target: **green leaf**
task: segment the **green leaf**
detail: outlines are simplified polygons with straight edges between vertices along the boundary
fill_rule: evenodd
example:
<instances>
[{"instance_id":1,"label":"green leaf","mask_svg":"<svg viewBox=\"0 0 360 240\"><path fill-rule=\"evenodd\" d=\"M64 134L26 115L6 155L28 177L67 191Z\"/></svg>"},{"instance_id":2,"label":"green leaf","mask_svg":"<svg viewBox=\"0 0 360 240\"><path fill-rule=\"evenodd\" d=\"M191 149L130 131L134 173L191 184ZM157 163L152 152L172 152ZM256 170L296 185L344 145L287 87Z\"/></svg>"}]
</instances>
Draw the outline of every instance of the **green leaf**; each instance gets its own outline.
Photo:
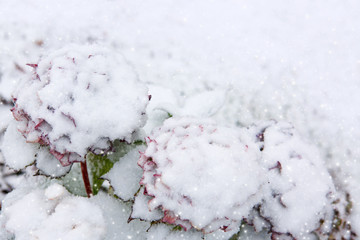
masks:
<instances>
[{"instance_id":1,"label":"green leaf","mask_svg":"<svg viewBox=\"0 0 360 240\"><path fill-rule=\"evenodd\" d=\"M141 140L137 140L132 143L137 146L142 145L146 145L146 142Z\"/></svg>"},{"instance_id":2,"label":"green leaf","mask_svg":"<svg viewBox=\"0 0 360 240\"><path fill-rule=\"evenodd\" d=\"M240 236L240 232L239 232L237 233L236 233L229 238L229 240L238 240Z\"/></svg>"},{"instance_id":3,"label":"green leaf","mask_svg":"<svg viewBox=\"0 0 360 240\"><path fill-rule=\"evenodd\" d=\"M87 196L84 185L81 170L80 163L73 163L73 165L69 173L63 177L59 179L62 183L65 188L71 193L75 195L80 196L86 197Z\"/></svg>"},{"instance_id":4,"label":"green leaf","mask_svg":"<svg viewBox=\"0 0 360 240\"><path fill-rule=\"evenodd\" d=\"M114 164L115 163L110 160L105 156L97 155L91 153L86 154L87 167L91 185L92 187L93 195L96 195L99 191L101 187L104 180L100 178L105 174L111 169ZM72 168L70 172L65 176L61 180L66 189L71 193L75 195L86 197L87 196L85 188L81 171L80 163L74 163Z\"/></svg>"},{"instance_id":5,"label":"green leaf","mask_svg":"<svg viewBox=\"0 0 360 240\"><path fill-rule=\"evenodd\" d=\"M119 140L115 140L113 143L113 152L108 153L106 157L114 163L118 161L122 157L137 146L139 145L146 144L144 141L138 140L137 140L130 144L124 141Z\"/></svg>"},{"instance_id":6,"label":"green leaf","mask_svg":"<svg viewBox=\"0 0 360 240\"><path fill-rule=\"evenodd\" d=\"M182 227L178 225L174 227L173 227L172 231L181 231L182 229Z\"/></svg>"},{"instance_id":7,"label":"green leaf","mask_svg":"<svg viewBox=\"0 0 360 240\"><path fill-rule=\"evenodd\" d=\"M100 189L104 181L104 180L100 178L105 174L110 171L114 164L114 162L110 160L107 156L96 155L92 153L88 153L86 158L87 160L87 165L89 173L90 181L92 185L92 190L94 195L96 195Z\"/></svg>"},{"instance_id":8,"label":"green leaf","mask_svg":"<svg viewBox=\"0 0 360 240\"><path fill-rule=\"evenodd\" d=\"M140 140L137 140L130 144L124 141L119 140L115 140L112 147L114 151L109 153L106 155L97 155L90 152L86 155L87 167L90 180L90 183L92 187L93 195L96 195L99 191L104 181L101 177L110 171L114 164L130 151L136 147L140 145L145 145L146 143ZM74 163L69 173L60 179L59 179L70 193L80 196L87 196L84 185L81 170L80 163Z\"/></svg>"},{"instance_id":9,"label":"green leaf","mask_svg":"<svg viewBox=\"0 0 360 240\"><path fill-rule=\"evenodd\" d=\"M239 227L239 231L230 237L229 240L236 240L240 239L241 234L243 231L246 224L246 222L244 221L242 221Z\"/></svg>"}]
</instances>

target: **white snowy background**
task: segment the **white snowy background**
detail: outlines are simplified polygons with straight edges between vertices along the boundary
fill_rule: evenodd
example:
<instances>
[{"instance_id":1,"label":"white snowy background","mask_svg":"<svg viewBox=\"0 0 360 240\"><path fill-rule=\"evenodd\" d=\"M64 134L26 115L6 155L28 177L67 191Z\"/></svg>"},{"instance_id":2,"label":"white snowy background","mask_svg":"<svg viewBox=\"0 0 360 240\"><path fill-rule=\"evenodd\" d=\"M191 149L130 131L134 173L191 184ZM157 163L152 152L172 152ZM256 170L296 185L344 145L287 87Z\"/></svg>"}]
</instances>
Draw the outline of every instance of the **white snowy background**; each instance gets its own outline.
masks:
<instances>
[{"instance_id":1,"label":"white snowy background","mask_svg":"<svg viewBox=\"0 0 360 240\"><path fill-rule=\"evenodd\" d=\"M191 1L160 0L146 1L134 0L110 1L90 0L86 1L0 0L0 96L10 101L12 91L22 77L32 69L26 63L36 63L43 52L62 47L70 43L100 43L120 51L136 71L139 79L148 84L153 98L149 107L156 107L155 103L167 102L184 107L180 111L203 115L214 110L203 107L210 103L220 110L212 117L224 125L247 126L260 120L285 120L291 122L304 138L319 149L339 189L350 193L353 204L351 223L353 230L360 234L360 109L360 1L353 0L335 1L314 1L310 0L298 1L238 1L234 0L214 1L197 0ZM8 107L0 105L0 131L4 130L11 118ZM215 95L203 93L216 90ZM169 106L176 113L177 107Z\"/></svg>"}]
</instances>

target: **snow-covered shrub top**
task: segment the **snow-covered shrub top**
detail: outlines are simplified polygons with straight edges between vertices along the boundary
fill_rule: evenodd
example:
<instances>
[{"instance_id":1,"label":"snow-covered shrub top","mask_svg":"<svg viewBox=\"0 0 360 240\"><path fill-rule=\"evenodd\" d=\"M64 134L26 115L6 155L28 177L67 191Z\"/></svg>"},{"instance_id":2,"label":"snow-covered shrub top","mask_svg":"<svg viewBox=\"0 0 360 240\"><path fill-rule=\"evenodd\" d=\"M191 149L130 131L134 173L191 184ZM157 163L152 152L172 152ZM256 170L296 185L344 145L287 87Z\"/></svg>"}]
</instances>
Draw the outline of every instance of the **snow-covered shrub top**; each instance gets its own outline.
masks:
<instances>
[{"instance_id":1,"label":"snow-covered shrub top","mask_svg":"<svg viewBox=\"0 0 360 240\"><path fill-rule=\"evenodd\" d=\"M65 166L72 162L81 160L88 150L107 149L109 140L120 139L130 141L134 130L144 125L145 117L145 109L149 100L148 96L147 87L137 81L137 75L121 55L97 46L84 46L72 45L56 51L42 58L38 64L30 64L34 69L34 74L21 84L14 96L15 104L13 115L20 123L18 127L28 142L37 142L43 145L49 145L51 153Z\"/></svg>"},{"instance_id":2,"label":"snow-covered shrub top","mask_svg":"<svg viewBox=\"0 0 360 240\"><path fill-rule=\"evenodd\" d=\"M163 126L155 130L147 140L148 146L138 162L143 169L143 177L140 183L145 186L144 194L151 198L147 205L151 212L159 208L165 213L161 221L182 226L186 229L193 227L207 233L220 229L227 231L239 227L241 220L245 220L259 231L265 228L272 233L273 237L310 239L309 234L319 228L321 222L331 219L332 209L331 210L332 195L335 191L331 178L319 156L315 148L304 142L290 124L284 123L268 122L248 128L228 128L218 126L209 120L201 120L190 118L170 118L164 122ZM141 218L138 204L134 204L135 217ZM135 202L142 197L142 193L136 196Z\"/></svg>"},{"instance_id":3,"label":"snow-covered shrub top","mask_svg":"<svg viewBox=\"0 0 360 240\"><path fill-rule=\"evenodd\" d=\"M273 121L262 123L257 126L250 127L249 129L262 152L261 165L267 170L268 187L264 189L264 197L262 201L259 214L269 224L271 229L275 235L286 235L291 236L297 239L309 239L305 237L319 227L321 219L325 221L332 218L331 203L335 194L335 189L333 185L332 180L316 148L302 140L291 124L284 122L277 123Z\"/></svg>"},{"instance_id":4,"label":"snow-covered shrub top","mask_svg":"<svg viewBox=\"0 0 360 240\"><path fill-rule=\"evenodd\" d=\"M193 227L210 233L220 228L238 227L240 222L248 213L253 206L260 199L258 194L265 181L264 172L258 163L257 159L260 153L255 143L251 143L250 138L240 136L239 132L231 128L219 127L210 120L199 120L188 118L176 119L172 118L165 121L164 125L155 131L148 139L148 148L142 155L138 163L143 168L144 173L140 184L145 185L145 193L153 197L149 204L150 211L161 207L165 214L162 220L169 223L181 225L185 228Z\"/></svg>"}]
</instances>

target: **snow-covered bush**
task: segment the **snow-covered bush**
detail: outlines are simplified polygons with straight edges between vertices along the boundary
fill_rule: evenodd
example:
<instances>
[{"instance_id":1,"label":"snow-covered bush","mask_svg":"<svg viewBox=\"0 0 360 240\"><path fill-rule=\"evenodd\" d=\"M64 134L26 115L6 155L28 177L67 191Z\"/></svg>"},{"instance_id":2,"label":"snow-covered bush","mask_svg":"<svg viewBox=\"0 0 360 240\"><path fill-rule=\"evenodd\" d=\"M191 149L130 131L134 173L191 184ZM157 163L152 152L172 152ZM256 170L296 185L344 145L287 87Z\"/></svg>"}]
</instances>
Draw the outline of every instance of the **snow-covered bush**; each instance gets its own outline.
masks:
<instances>
[{"instance_id":1,"label":"snow-covered bush","mask_svg":"<svg viewBox=\"0 0 360 240\"><path fill-rule=\"evenodd\" d=\"M113 53L109 50L95 46L83 46L73 45L54 52L42 58L38 64L28 64L35 69L33 75L23 82L14 95L15 106L12 110L14 116L18 123L17 127L28 142L49 146L52 154L65 166L77 161L81 161L88 151L107 150L110 146L110 142L119 139L131 142L133 132L145 123L145 108L148 101L147 88L138 82L135 73L120 54Z\"/></svg>"},{"instance_id":2,"label":"snow-covered bush","mask_svg":"<svg viewBox=\"0 0 360 240\"><path fill-rule=\"evenodd\" d=\"M264 228L271 232L274 237L308 238L319 227L321 222L326 220L328 224L332 216L332 208L331 203L334 199L335 190L332 180L315 148L303 141L289 123L266 122L259 125L241 129L221 127L209 120L203 120L188 118L173 118L165 121L163 126L155 130L147 141L148 147L139 160L139 164L144 171L141 183L144 187L144 194L151 197L148 206L150 211L160 208L164 213L161 221L180 226L185 229L193 227L206 233L221 229L225 231L239 228L240 224L244 220L255 226L256 230L260 231ZM134 212L139 218L138 210L141 206L135 205ZM143 198L140 193L136 198Z\"/></svg>"},{"instance_id":3,"label":"snow-covered bush","mask_svg":"<svg viewBox=\"0 0 360 240\"><path fill-rule=\"evenodd\" d=\"M210 121L184 118L186 119L169 119L147 139L148 147L139 160L139 165L145 170L140 184L145 185L145 193L153 197L149 203L149 209L152 210L161 207L165 214L162 221L172 224L180 225L186 229L193 227L206 233L215 231L220 228L225 229L238 228L242 219L247 216L252 208L261 198L261 190L265 184L264 172L258 162L260 152L249 136L243 136L235 129L220 127Z\"/></svg>"},{"instance_id":4,"label":"snow-covered bush","mask_svg":"<svg viewBox=\"0 0 360 240\"><path fill-rule=\"evenodd\" d=\"M180 239L238 239L245 225L252 226L259 235L279 239L311 239L315 237L334 236L335 220L343 220L347 212L344 207L351 200L337 192L331 177L315 147L305 142L289 123L272 121L259 122L248 127L222 126L209 117L214 115L225 101L226 91L209 91L189 97L180 107L170 91L164 98L154 96L157 102L147 106L150 99L148 89L139 79L135 71L122 55L105 48L94 45L84 46L70 45L42 57L38 64L29 64L34 73L23 81L13 95L14 106L11 111L15 120L7 121L1 151L8 166L17 171L27 169L26 177L16 190L6 196L0 218L0 237L7 239ZM141 133L143 126L148 137ZM152 88L161 93L163 88ZM147 123L146 113L151 115Z\"/></svg>"},{"instance_id":5,"label":"snow-covered bush","mask_svg":"<svg viewBox=\"0 0 360 240\"><path fill-rule=\"evenodd\" d=\"M125 60L122 55L105 48L94 45L71 45L44 56L37 64L28 64L33 70L33 74L23 81L15 92L13 100L15 105L11 110L16 121L10 124L5 134L2 149L7 165L14 169L19 170L33 163L36 156L36 166L45 174L55 177L62 176L70 170L68 166L75 162L82 162L82 168L87 194L91 194L85 160L87 152L103 153L111 149L112 143L116 138L129 143L133 141L134 132L144 125L146 119L145 110L149 99L147 87L138 81L136 74L132 68ZM20 139L20 133L25 138L27 143L37 143L30 146ZM23 155L18 158L17 151L25 151Z\"/></svg>"},{"instance_id":6,"label":"snow-covered bush","mask_svg":"<svg viewBox=\"0 0 360 240\"><path fill-rule=\"evenodd\" d=\"M34 69L34 75L22 84L14 96L15 106L12 110L15 119L19 121L18 128L28 142L33 142L50 146L50 152L65 166L80 160L89 150L108 149L110 140L123 139L131 142L131 135L135 130L143 125L145 120L144 113L148 99L146 87L137 82L135 73L125 61L121 55L112 53L108 50L94 46L78 46L74 45L57 51L42 58L38 64L30 64Z\"/></svg>"},{"instance_id":7,"label":"snow-covered bush","mask_svg":"<svg viewBox=\"0 0 360 240\"><path fill-rule=\"evenodd\" d=\"M257 143L261 152L261 156L260 161L263 168L267 170L267 175L268 187L264 189L264 193L262 201L256 206L256 210L262 220L260 221L256 217L248 222L252 224L259 230L265 227L270 228L274 236L290 236L296 239L303 239L320 227L320 222L325 222L331 225L332 211L331 203L335 200L336 191L330 175L327 171L321 158L316 148L302 140L291 124L284 122L277 123L272 121L250 127L249 130Z\"/></svg>"}]
</instances>

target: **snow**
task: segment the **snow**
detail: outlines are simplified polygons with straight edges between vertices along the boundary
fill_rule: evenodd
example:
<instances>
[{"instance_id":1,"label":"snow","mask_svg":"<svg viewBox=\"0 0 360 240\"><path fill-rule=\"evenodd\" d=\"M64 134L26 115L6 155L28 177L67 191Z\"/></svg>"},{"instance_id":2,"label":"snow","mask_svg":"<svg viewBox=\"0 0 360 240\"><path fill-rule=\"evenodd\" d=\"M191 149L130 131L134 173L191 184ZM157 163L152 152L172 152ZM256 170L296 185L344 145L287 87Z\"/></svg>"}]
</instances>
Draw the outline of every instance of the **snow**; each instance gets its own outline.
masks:
<instances>
[{"instance_id":1,"label":"snow","mask_svg":"<svg viewBox=\"0 0 360 240\"><path fill-rule=\"evenodd\" d=\"M156 224L152 226L151 227L148 232L146 238L148 240L175 240L179 239L186 240L192 240L201 239L202 235L200 232L192 231L184 232L186 231L177 230L173 230L173 227L168 225L160 224Z\"/></svg>"},{"instance_id":2,"label":"snow","mask_svg":"<svg viewBox=\"0 0 360 240\"><path fill-rule=\"evenodd\" d=\"M144 194L144 189L142 188L136 196L132 207L131 218L135 219L139 219L149 221L156 221L161 219L164 217L164 213L159 209L151 209L148 207L148 203L152 198Z\"/></svg>"},{"instance_id":3,"label":"snow","mask_svg":"<svg viewBox=\"0 0 360 240\"><path fill-rule=\"evenodd\" d=\"M106 174L102 178L109 180L111 185L114 189L114 193L124 201L128 201L134 198L134 196L140 188L140 184L139 184L142 174L142 170L137 164L137 160L139 159L140 155L139 151L143 151L145 147L139 147L132 150L123 157L117 162L116 162L111 170Z\"/></svg>"},{"instance_id":4,"label":"snow","mask_svg":"<svg viewBox=\"0 0 360 240\"><path fill-rule=\"evenodd\" d=\"M54 182L44 189L31 189L30 183L25 183L28 188L20 188L10 193L3 202L2 218L6 220L3 226L4 230L14 235L16 239L70 239L100 239L105 235L106 227L102 211L99 207L85 198L71 196L64 187Z\"/></svg>"},{"instance_id":5,"label":"snow","mask_svg":"<svg viewBox=\"0 0 360 240\"><path fill-rule=\"evenodd\" d=\"M128 223L128 221L131 211L131 207L127 204L103 193L99 193L99 194L91 198L90 201L98 206L102 209L105 219L106 233L103 239L110 240L124 239L141 240L145 239L146 230L150 227L149 223L138 220L133 220Z\"/></svg>"},{"instance_id":6,"label":"snow","mask_svg":"<svg viewBox=\"0 0 360 240\"><path fill-rule=\"evenodd\" d=\"M219 110L223 105L225 101L226 97L226 91L222 90L213 90L209 91L201 92L200 93L189 96L186 100L183 108L179 116L193 116L205 118L210 117L219 111Z\"/></svg>"},{"instance_id":7,"label":"snow","mask_svg":"<svg viewBox=\"0 0 360 240\"><path fill-rule=\"evenodd\" d=\"M133 68L137 78L151 85L149 89L154 101L161 100L161 106L171 103L181 109L189 97L209 91L226 91L225 103L213 117L222 125L246 127L256 122L273 119L291 122L303 138L307 139L313 147L318 149L338 189L351 195L353 207L350 215L352 230L360 233L359 142L360 132L359 127L360 117L358 109L360 81L360 53L359 2L355 0L341 1L313 1L309 0L290 2L280 0L230 1L168 1L160 0L145 2L137 0L107 1L91 0L84 2L65 0L60 3L41 0L13 0L0 3L0 97L11 100L13 91L23 79L27 80L31 69L26 63L37 63L40 56L73 43L83 45L96 43L121 52ZM156 109L147 113L151 122L147 122L146 129L148 135L154 127L160 126L163 120L168 117L166 112ZM0 110L0 129L6 127L9 119L8 107ZM239 239L256 239L255 234L249 230ZM173 92L176 97L170 96L169 92ZM152 90L160 86L158 91Z\"/></svg>"},{"instance_id":8,"label":"snow","mask_svg":"<svg viewBox=\"0 0 360 240\"><path fill-rule=\"evenodd\" d=\"M32 230L32 238L35 239L82 239L92 239L90 240L100 239L104 236L106 227L104 222L104 218L102 212L99 207L93 204L84 198L69 197L62 200L52 211L55 211L49 216L48 216L36 230Z\"/></svg>"},{"instance_id":9,"label":"snow","mask_svg":"<svg viewBox=\"0 0 360 240\"><path fill-rule=\"evenodd\" d=\"M18 171L35 162L36 167L41 170L43 174L53 177L57 177L61 176L65 174L70 170L70 166L63 167L55 157L49 153L49 149L46 147L41 147L37 144L32 144L26 143L26 141L22 135L17 128L17 122L13 120L9 125L5 133L4 138L1 149L4 156L6 165L13 169Z\"/></svg>"},{"instance_id":10,"label":"snow","mask_svg":"<svg viewBox=\"0 0 360 240\"><path fill-rule=\"evenodd\" d=\"M25 140L21 134L17 129L17 125L16 121L12 121L5 133L1 148L5 159L6 164L11 168L15 170L19 170L23 168L28 165L32 164L35 160L36 150L37 146L29 144L27 144Z\"/></svg>"},{"instance_id":11,"label":"snow","mask_svg":"<svg viewBox=\"0 0 360 240\"><path fill-rule=\"evenodd\" d=\"M283 122L278 123L270 122L256 127L258 130L257 136L262 153L261 161L263 165L268 171L268 177L269 187L261 204L260 214L270 222L273 231L279 233L289 233L296 238L306 239L307 235L317 228L321 219L331 219L332 215L332 208L331 204L335 199L333 195L336 191L331 176L326 170L324 163L320 157L317 149L303 141L295 130L290 124Z\"/></svg>"},{"instance_id":12,"label":"snow","mask_svg":"<svg viewBox=\"0 0 360 240\"><path fill-rule=\"evenodd\" d=\"M68 195L68 193L65 188L62 185L55 183L46 188L46 189L44 193L45 197L50 200L56 200L60 198L65 195Z\"/></svg>"},{"instance_id":13,"label":"snow","mask_svg":"<svg viewBox=\"0 0 360 240\"><path fill-rule=\"evenodd\" d=\"M15 236L16 239L70 239L104 239L108 240L127 239L141 240L145 238L146 231L151 224L138 220L133 220L128 224L128 220L131 213L131 208L130 204L116 199L102 192L91 198L78 197L71 194L61 185L56 180L51 181L45 180L41 177L35 177L23 181L21 186L6 196L3 205L0 221L2 225L0 232L0 236Z\"/></svg>"},{"instance_id":14,"label":"snow","mask_svg":"<svg viewBox=\"0 0 360 240\"><path fill-rule=\"evenodd\" d=\"M31 235L29 233L36 229L39 223L47 219L47 215L46 210L51 208L52 203L48 203L42 199L41 192L40 190L29 193L21 198L22 199L9 206L4 201L3 213L8 219L5 226L6 230L15 233L16 239L29 239Z\"/></svg>"},{"instance_id":15,"label":"snow","mask_svg":"<svg viewBox=\"0 0 360 240\"><path fill-rule=\"evenodd\" d=\"M236 228L229 230L225 232L224 231L220 229L208 234L204 235L204 239L209 240L227 240L231 238L234 235L238 233L240 228Z\"/></svg>"},{"instance_id":16,"label":"snow","mask_svg":"<svg viewBox=\"0 0 360 240\"><path fill-rule=\"evenodd\" d=\"M10 113L10 108L8 106L4 106L4 105L0 103L0 132L5 131L9 123L12 119L11 112Z\"/></svg>"},{"instance_id":17,"label":"snow","mask_svg":"<svg viewBox=\"0 0 360 240\"><path fill-rule=\"evenodd\" d=\"M303 141L291 124L284 122L266 122L246 128L229 128L219 126L209 119L185 118L174 117L167 120L148 137L146 150L140 157L139 164L144 170L143 177L140 182L146 189L136 196L133 215L142 219L147 219L146 202L150 212L159 208L164 212L163 222L182 226L186 230L192 227L208 234L218 229L227 231L237 229L242 221L248 219L248 223L254 225L256 230L261 231L264 227L275 235L306 239L312 239L312 233L320 227L321 220L330 222L333 217L333 205L336 191L332 180L316 148ZM140 201L145 197L151 200ZM144 217L140 216L143 208Z\"/></svg>"},{"instance_id":18,"label":"snow","mask_svg":"<svg viewBox=\"0 0 360 240\"><path fill-rule=\"evenodd\" d=\"M265 232L261 232L259 233L255 232L253 228L249 226L245 225L242 228L241 233L238 239L241 240L257 240L270 239L270 238L269 234Z\"/></svg>"},{"instance_id":19,"label":"snow","mask_svg":"<svg viewBox=\"0 0 360 240\"><path fill-rule=\"evenodd\" d=\"M51 154L50 153L48 147L40 147L36 152L36 160L35 164L37 168L41 171L41 175L42 174L53 177L59 177L64 175L70 171L71 167L72 166L62 166L58 160Z\"/></svg>"},{"instance_id":20,"label":"snow","mask_svg":"<svg viewBox=\"0 0 360 240\"><path fill-rule=\"evenodd\" d=\"M63 166L68 165L85 155L89 149L105 149L109 147L107 141L113 141L118 138L131 142L133 131L144 125L145 117L145 110L148 99L147 88L137 81L135 73L120 54L111 51L94 45L85 46L71 45L43 57L35 67L34 74L21 84L14 94L16 99L14 112L14 117L24 125L18 128L24 135L28 142L38 142L50 146L52 154L59 159Z\"/></svg>"},{"instance_id":21,"label":"snow","mask_svg":"<svg viewBox=\"0 0 360 240\"><path fill-rule=\"evenodd\" d=\"M176 108L179 104L179 98L177 93L173 90L169 88L159 85L149 85L149 94L151 95L151 99L147 107L146 111L148 118L146 125L145 124L144 129L147 135L151 134L152 129L161 125L165 119L169 117L167 110Z\"/></svg>"},{"instance_id":22,"label":"snow","mask_svg":"<svg viewBox=\"0 0 360 240\"><path fill-rule=\"evenodd\" d=\"M178 96L170 90L165 88L161 88L157 91L161 90L161 94L157 94L162 95L163 101L156 99L153 105L158 104L155 109L162 110L174 116L190 116L202 118L210 117L217 113L224 104L226 97L226 90L219 90L203 91L189 96L183 97ZM150 110L154 110L151 107Z\"/></svg>"},{"instance_id":23,"label":"snow","mask_svg":"<svg viewBox=\"0 0 360 240\"><path fill-rule=\"evenodd\" d=\"M16 23L9 24L2 24L1 28L3 29L2 36L2 45L0 59L1 65L0 69L1 75L1 79L7 79L0 81L0 96L9 101L12 99L12 94L17 86L26 75L31 70L25 65L31 61L37 61L42 52L42 48L39 44L44 34L42 30L37 31L37 30L26 28L22 24Z\"/></svg>"},{"instance_id":24,"label":"snow","mask_svg":"<svg viewBox=\"0 0 360 240\"><path fill-rule=\"evenodd\" d=\"M240 221L246 216L259 199L259 191L265 183L264 172L257 161L260 153L255 143L242 141L236 129L220 127L210 120L202 120L190 118L171 118L166 120L161 128L155 130L147 140L148 147L139 160L139 164L144 170L143 178L140 183L145 186L146 194L154 197L149 203L150 210L161 207L165 213L163 221L183 225L186 229L189 222L194 228L209 232L214 231L221 227L226 227L240 225Z\"/></svg>"}]
</instances>

